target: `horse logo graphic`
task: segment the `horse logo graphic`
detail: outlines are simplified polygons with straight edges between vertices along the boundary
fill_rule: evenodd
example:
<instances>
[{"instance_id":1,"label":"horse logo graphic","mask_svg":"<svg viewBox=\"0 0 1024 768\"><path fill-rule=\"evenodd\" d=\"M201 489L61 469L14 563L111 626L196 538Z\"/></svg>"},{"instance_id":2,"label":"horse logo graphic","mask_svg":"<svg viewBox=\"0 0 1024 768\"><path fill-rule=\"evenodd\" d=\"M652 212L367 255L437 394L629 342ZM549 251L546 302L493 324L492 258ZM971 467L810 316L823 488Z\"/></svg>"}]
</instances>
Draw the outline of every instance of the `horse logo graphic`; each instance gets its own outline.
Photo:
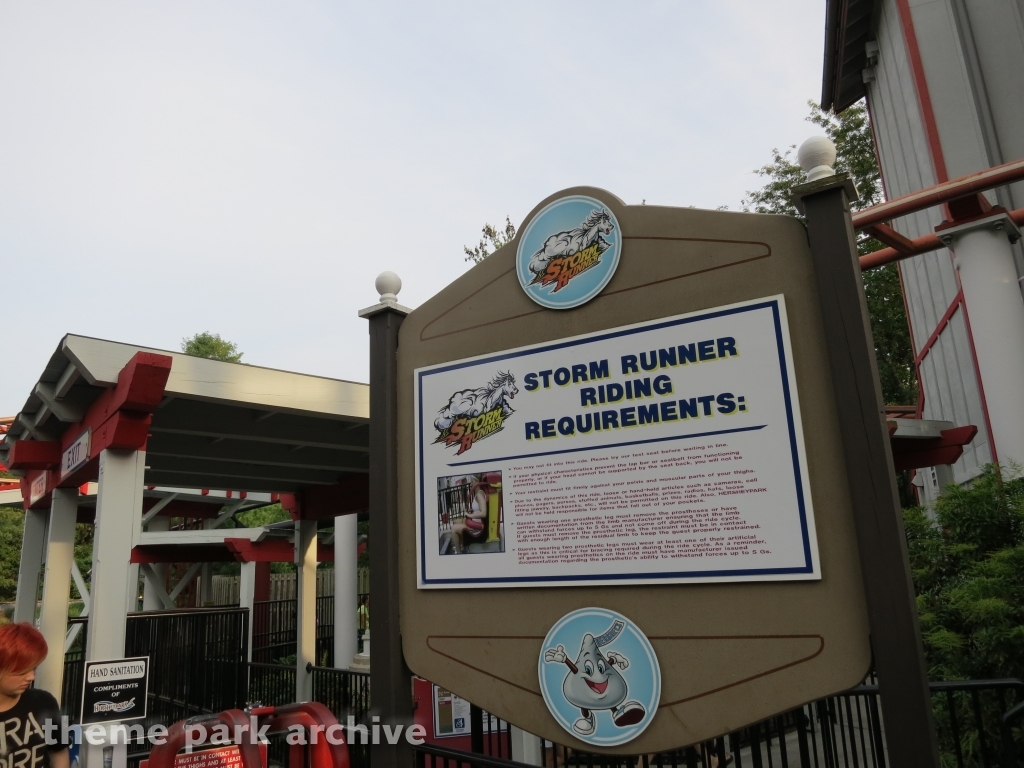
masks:
<instances>
[{"instance_id":1,"label":"horse logo graphic","mask_svg":"<svg viewBox=\"0 0 1024 768\"><path fill-rule=\"evenodd\" d=\"M557 292L568 285L569 280L600 263L600 257L611 245L602 235L610 235L615 228L608 211L602 208L593 210L579 227L551 235L531 259L528 269L536 275L531 284L556 284L552 292Z\"/></svg>"},{"instance_id":2,"label":"horse logo graphic","mask_svg":"<svg viewBox=\"0 0 1024 768\"><path fill-rule=\"evenodd\" d=\"M548 308L564 309L579 306L597 295L610 280L617 266L621 250L622 235L617 220L607 205L590 196L574 195L559 199L546 206L527 224L520 239L517 254L517 270L521 285L533 300Z\"/></svg>"},{"instance_id":3,"label":"horse logo graphic","mask_svg":"<svg viewBox=\"0 0 1024 768\"><path fill-rule=\"evenodd\" d=\"M644 730L653 718L660 694L660 668L652 647L643 632L625 617L606 609L588 608L572 612L559 621L550 631L542 647L539 670L542 693L549 710L565 729L584 742L595 745L614 746L631 740ZM566 651L567 647L580 649L574 658Z\"/></svg>"},{"instance_id":4,"label":"horse logo graphic","mask_svg":"<svg viewBox=\"0 0 1024 768\"><path fill-rule=\"evenodd\" d=\"M500 371L485 386L456 392L451 396L447 405L440 409L433 424L439 433L435 443L442 443L446 446L459 444L458 456L470 449L475 442L496 433L503 428L503 422L515 412L509 402L518 392L513 373Z\"/></svg>"}]
</instances>

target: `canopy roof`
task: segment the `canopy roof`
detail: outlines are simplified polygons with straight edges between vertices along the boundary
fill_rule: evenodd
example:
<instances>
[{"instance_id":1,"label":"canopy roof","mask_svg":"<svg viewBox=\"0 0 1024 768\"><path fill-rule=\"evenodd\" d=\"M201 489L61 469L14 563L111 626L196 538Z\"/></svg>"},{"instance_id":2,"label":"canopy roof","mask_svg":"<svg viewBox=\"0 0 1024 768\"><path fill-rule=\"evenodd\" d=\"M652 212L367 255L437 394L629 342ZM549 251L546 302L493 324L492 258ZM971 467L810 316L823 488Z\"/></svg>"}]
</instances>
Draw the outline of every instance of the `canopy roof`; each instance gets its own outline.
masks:
<instances>
[{"instance_id":1,"label":"canopy roof","mask_svg":"<svg viewBox=\"0 0 1024 768\"><path fill-rule=\"evenodd\" d=\"M369 387L364 384L248 365L192 357L180 353L68 334L61 341L0 445L0 462L6 462L8 450L19 440L59 441L67 429L78 422L101 394L117 385L119 373L139 351L165 355L173 360L161 404L154 412L147 445L145 481L146 485L285 493L331 485L368 473Z\"/></svg>"},{"instance_id":2,"label":"canopy roof","mask_svg":"<svg viewBox=\"0 0 1024 768\"><path fill-rule=\"evenodd\" d=\"M839 113L866 94L863 71L868 67L868 56L866 44L873 38L873 23L876 7L874 0L827 0L821 108Z\"/></svg>"}]
</instances>

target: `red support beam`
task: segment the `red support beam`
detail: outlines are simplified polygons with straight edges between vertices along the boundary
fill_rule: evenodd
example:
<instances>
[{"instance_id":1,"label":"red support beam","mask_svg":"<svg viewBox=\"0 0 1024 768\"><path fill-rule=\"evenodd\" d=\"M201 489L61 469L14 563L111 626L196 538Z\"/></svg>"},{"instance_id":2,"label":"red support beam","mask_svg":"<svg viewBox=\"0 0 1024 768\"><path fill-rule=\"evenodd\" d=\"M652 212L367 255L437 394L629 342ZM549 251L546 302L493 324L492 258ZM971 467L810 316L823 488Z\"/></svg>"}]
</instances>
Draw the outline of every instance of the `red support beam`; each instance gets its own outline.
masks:
<instances>
[{"instance_id":1,"label":"red support beam","mask_svg":"<svg viewBox=\"0 0 1024 768\"><path fill-rule=\"evenodd\" d=\"M936 234L931 234L908 241L911 246L908 252L904 252L892 247L884 249L862 256L859 260L862 271L873 269L913 256L938 250L945 246ZM1024 227L1024 208L1011 211L1007 214L1016 225ZM855 221L855 225L867 232L871 231L867 227L859 227Z\"/></svg>"},{"instance_id":2,"label":"red support beam","mask_svg":"<svg viewBox=\"0 0 1024 768\"><path fill-rule=\"evenodd\" d=\"M970 425L941 431L941 437L925 439L915 438L895 438L891 441L895 471L915 469L953 463L961 457L964 447L974 439L978 431L976 426Z\"/></svg>"},{"instance_id":3,"label":"red support beam","mask_svg":"<svg viewBox=\"0 0 1024 768\"><path fill-rule=\"evenodd\" d=\"M284 562L295 562L295 548L292 542L280 539L274 539L257 542L244 538L226 538L224 542L227 549L233 554L233 558L239 562L255 562L259 563ZM334 562L334 547L318 544L317 551L317 562Z\"/></svg>"},{"instance_id":4,"label":"red support beam","mask_svg":"<svg viewBox=\"0 0 1024 768\"><path fill-rule=\"evenodd\" d=\"M929 187L862 210L851 215L855 229L862 230L871 225L890 221L895 218L925 209L1024 179L1024 158Z\"/></svg>"},{"instance_id":5,"label":"red support beam","mask_svg":"<svg viewBox=\"0 0 1024 768\"><path fill-rule=\"evenodd\" d=\"M172 364L172 357L141 351L136 353L120 372L115 386L105 390L89 408L81 421L68 427L61 437L55 466L59 466L61 453L68 448L86 432L92 430L90 442L89 461L61 480L56 472L42 468L31 470L21 483L27 506L45 506L54 487L76 487L86 482L98 480L98 456L104 449L138 450L145 447L153 412L160 404ZM46 472L46 492L31 504L29 495L32 482ZM12 455L23 442L29 444L37 441L17 440L12 448Z\"/></svg>"},{"instance_id":6,"label":"red support beam","mask_svg":"<svg viewBox=\"0 0 1024 768\"><path fill-rule=\"evenodd\" d=\"M327 520L342 515L367 511L369 506L369 476L365 474L351 476L331 486L315 486L307 488L296 494L281 494L280 501L284 509L289 512L293 520Z\"/></svg>"},{"instance_id":7,"label":"red support beam","mask_svg":"<svg viewBox=\"0 0 1024 768\"><path fill-rule=\"evenodd\" d=\"M62 449L61 443L56 441L17 440L9 451L8 460L9 468L13 470L42 470L51 469L60 465Z\"/></svg>"},{"instance_id":8,"label":"red support beam","mask_svg":"<svg viewBox=\"0 0 1024 768\"><path fill-rule=\"evenodd\" d=\"M236 558L233 553L226 548L218 545L156 544L154 545L138 545L133 547L130 562L134 564L145 563L198 563L221 562L234 562Z\"/></svg>"}]
</instances>

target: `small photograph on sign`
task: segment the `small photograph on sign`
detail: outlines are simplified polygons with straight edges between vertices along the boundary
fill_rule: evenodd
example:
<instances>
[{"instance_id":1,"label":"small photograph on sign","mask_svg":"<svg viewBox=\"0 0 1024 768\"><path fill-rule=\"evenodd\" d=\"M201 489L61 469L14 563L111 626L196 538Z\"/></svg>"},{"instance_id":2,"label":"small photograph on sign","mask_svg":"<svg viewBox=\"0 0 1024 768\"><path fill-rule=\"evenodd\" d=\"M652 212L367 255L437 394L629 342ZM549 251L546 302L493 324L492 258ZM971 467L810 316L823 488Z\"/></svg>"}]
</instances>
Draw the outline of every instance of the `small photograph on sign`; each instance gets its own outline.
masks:
<instances>
[{"instance_id":1,"label":"small photograph on sign","mask_svg":"<svg viewBox=\"0 0 1024 768\"><path fill-rule=\"evenodd\" d=\"M463 474L437 478L437 507L439 555L481 554L501 553L505 550L504 541L502 492L502 474L499 470L469 474Z\"/></svg>"}]
</instances>

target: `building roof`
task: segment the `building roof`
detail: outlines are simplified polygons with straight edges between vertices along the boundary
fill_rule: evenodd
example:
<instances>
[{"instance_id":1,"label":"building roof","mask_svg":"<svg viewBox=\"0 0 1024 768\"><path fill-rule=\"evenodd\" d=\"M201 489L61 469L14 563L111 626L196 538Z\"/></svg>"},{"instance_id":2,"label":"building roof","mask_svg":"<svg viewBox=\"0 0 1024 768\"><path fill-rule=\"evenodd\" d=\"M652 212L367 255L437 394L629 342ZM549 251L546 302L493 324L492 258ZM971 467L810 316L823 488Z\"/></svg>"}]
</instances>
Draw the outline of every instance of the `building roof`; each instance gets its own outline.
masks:
<instances>
[{"instance_id":1,"label":"building roof","mask_svg":"<svg viewBox=\"0 0 1024 768\"><path fill-rule=\"evenodd\" d=\"M867 43L873 39L873 26L876 4L874 0L826 0L826 20L821 104L823 110L832 110L838 113L865 96L864 70L868 67Z\"/></svg>"},{"instance_id":2,"label":"building roof","mask_svg":"<svg viewBox=\"0 0 1024 768\"><path fill-rule=\"evenodd\" d=\"M140 351L167 355L172 362L162 402L153 415L147 447L145 483L149 485L265 492L293 492L313 487L334 485L347 478L368 473L369 388L366 384L188 356L184 354L69 334L62 339L0 445L0 463L17 440L58 440L104 391L115 386L122 368Z\"/></svg>"}]
</instances>

